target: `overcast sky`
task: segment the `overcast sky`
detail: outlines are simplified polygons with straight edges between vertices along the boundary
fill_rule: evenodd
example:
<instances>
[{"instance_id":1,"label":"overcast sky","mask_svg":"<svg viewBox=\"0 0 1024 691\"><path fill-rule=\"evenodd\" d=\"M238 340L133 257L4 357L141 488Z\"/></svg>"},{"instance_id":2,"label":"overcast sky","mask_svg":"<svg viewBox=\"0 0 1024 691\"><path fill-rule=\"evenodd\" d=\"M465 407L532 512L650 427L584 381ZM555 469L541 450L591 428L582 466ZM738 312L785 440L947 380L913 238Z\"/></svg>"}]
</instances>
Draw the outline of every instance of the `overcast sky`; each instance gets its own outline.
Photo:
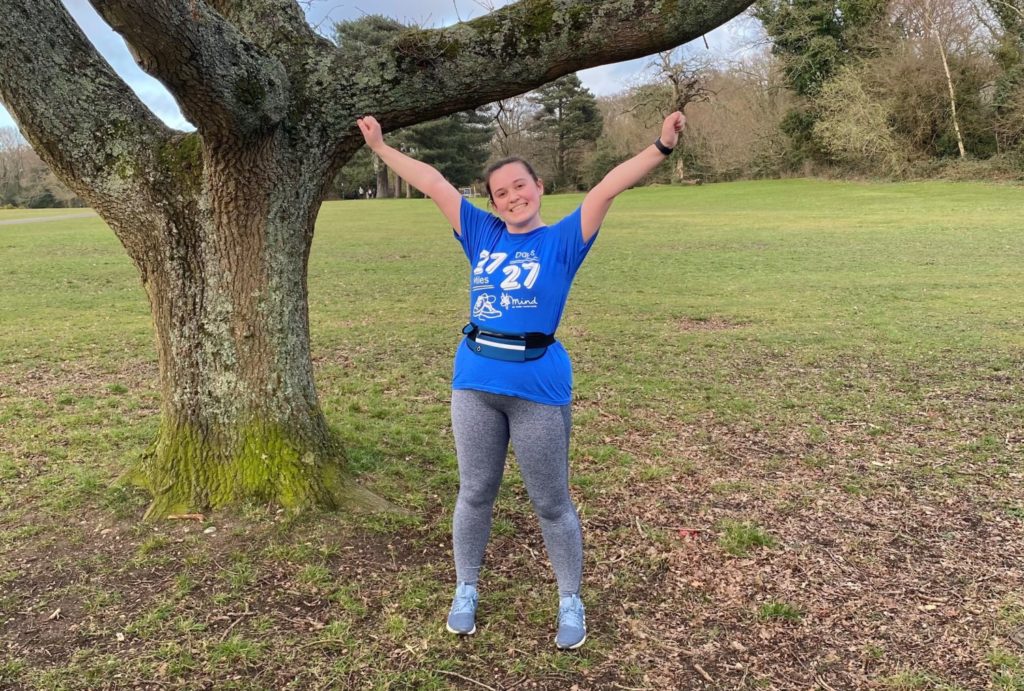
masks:
<instances>
[{"instance_id":1,"label":"overcast sky","mask_svg":"<svg viewBox=\"0 0 1024 691\"><path fill-rule=\"evenodd\" d=\"M310 23L325 35L330 35L334 22L359 18L367 14L381 14L426 27L438 27L477 17L487 12L485 6L492 4L497 7L508 4L509 0L498 0L492 3L485 0L355 0L314 0L303 3ZM180 129L193 129L182 116L174 99L159 82L142 72L130 57L123 40L102 21L86 0L61 0L99 51L153 112L170 126ZM579 75L585 86L599 96L619 92L639 79L650 59L645 58L581 71ZM711 53L728 58L742 52L751 40L751 20L740 17L706 36ZM6 110L0 107L0 127L13 127L15 123ZM697 48L703 51L703 42L698 39L695 43Z\"/></svg>"}]
</instances>

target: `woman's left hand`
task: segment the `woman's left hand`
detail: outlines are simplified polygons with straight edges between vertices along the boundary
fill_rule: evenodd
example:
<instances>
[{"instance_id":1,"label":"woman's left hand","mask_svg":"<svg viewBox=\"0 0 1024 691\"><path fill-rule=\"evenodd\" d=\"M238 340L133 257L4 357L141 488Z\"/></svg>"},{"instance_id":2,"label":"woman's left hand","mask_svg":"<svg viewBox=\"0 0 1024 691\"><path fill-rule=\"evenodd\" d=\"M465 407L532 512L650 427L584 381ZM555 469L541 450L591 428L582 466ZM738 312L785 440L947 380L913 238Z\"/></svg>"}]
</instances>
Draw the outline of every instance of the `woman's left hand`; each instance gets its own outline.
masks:
<instances>
[{"instance_id":1,"label":"woman's left hand","mask_svg":"<svg viewBox=\"0 0 1024 691\"><path fill-rule=\"evenodd\" d=\"M661 130L660 139L662 143L669 148L674 148L678 142L679 134L685 127L686 119L684 115L679 111L675 111L666 117Z\"/></svg>"}]
</instances>

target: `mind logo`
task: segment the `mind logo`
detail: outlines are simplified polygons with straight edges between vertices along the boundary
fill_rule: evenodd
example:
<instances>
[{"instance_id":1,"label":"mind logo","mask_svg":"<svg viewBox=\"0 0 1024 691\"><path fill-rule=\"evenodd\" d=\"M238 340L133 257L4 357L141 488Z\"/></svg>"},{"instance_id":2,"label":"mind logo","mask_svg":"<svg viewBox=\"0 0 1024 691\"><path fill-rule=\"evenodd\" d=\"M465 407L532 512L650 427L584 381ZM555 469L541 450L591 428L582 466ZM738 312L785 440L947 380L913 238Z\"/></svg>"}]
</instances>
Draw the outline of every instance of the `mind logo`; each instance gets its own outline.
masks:
<instances>
[{"instance_id":1,"label":"mind logo","mask_svg":"<svg viewBox=\"0 0 1024 691\"><path fill-rule=\"evenodd\" d=\"M538 302L536 297L529 299L522 299L514 297L507 293L502 293L500 301L500 305L507 310L511 308L534 308L538 307Z\"/></svg>"}]
</instances>

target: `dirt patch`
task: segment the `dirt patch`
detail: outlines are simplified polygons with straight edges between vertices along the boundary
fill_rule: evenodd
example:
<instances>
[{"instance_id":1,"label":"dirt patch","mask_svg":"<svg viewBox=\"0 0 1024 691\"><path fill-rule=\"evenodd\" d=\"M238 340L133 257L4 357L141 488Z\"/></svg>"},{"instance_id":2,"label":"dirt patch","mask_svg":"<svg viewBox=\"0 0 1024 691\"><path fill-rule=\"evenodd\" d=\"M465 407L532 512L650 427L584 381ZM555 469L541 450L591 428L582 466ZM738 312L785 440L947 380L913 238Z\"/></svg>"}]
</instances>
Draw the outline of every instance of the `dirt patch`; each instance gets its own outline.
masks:
<instances>
[{"instance_id":1,"label":"dirt patch","mask_svg":"<svg viewBox=\"0 0 1024 691\"><path fill-rule=\"evenodd\" d=\"M122 386L131 390L155 390L159 384L159 373L155 362L137 360L122 362L115 368L103 369L75 362L68 361L48 366L40 366L25 370L16 370L0 378L0 384L11 388L12 392L30 399L51 402L60 394L82 396L108 395L112 386Z\"/></svg>"},{"instance_id":2,"label":"dirt patch","mask_svg":"<svg viewBox=\"0 0 1024 691\"><path fill-rule=\"evenodd\" d=\"M146 526L133 521L110 522L98 513L82 525L64 529L56 541L44 539L58 528L47 525L35 542L23 544L5 554L6 595L1 612L0 648L6 657L42 667L71 660L76 650L88 648L95 653L121 653L146 647L147 625L160 628L158 644L172 643L182 635L168 624L185 619L208 637L221 641L246 628L240 625L260 617L273 624L273 635L317 633L337 616L337 604L330 598L338 583L355 584L352 597L367 609L367 630L379 625L380 604L397 574L447 557L447 546L425 547L415 530L389 536L345 526L342 517L327 515L302 517L290 528L284 515L254 519L221 514L204 521L168 521ZM323 582L318 582L303 570L312 565L322 569ZM174 610L165 623L160 608ZM45 540L45 557L38 553Z\"/></svg>"},{"instance_id":3,"label":"dirt patch","mask_svg":"<svg viewBox=\"0 0 1024 691\"><path fill-rule=\"evenodd\" d=\"M747 325L743 323L731 321L721 317L715 316L708 317L684 317L676 320L675 325L680 331L689 332L703 332L718 331L741 328Z\"/></svg>"},{"instance_id":4,"label":"dirt patch","mask_svg":"<svg viewBox=\"0 0 1024 691\"><path fill-rule=\"evenodd\" d=\"M626 660L646 672L647 688L744 688L758 684L776 688L871 688L908 670L966 688L984 688L994 672L980 663L999 645L1024 653L1016 639L1022 626L1001 615L1024 585L1024 523L1005 507L1022 502L1019 484L980 471L987 463L962 463L955 477L900 461L884 439L869 448L835 445L831 462L807 465L799 460L816 447L797 434L785 439L762 431L715 426L696 455L696 473L666 473L646 482L640 466L622 486L607 489L589 503L596 516L585 521L589 549L602 555L587 577L604 590L603 629L619 639L621 658L600 668L609 675ZM755 548L742 558L726 554L719 541L726 520L757 525L776 540L775 548ZM624 441L641 454L647 440L635 435ZM906 449L921 438L910 434ZM858 472L855 457L867 458Z\"/></svg>"}]
</instances>

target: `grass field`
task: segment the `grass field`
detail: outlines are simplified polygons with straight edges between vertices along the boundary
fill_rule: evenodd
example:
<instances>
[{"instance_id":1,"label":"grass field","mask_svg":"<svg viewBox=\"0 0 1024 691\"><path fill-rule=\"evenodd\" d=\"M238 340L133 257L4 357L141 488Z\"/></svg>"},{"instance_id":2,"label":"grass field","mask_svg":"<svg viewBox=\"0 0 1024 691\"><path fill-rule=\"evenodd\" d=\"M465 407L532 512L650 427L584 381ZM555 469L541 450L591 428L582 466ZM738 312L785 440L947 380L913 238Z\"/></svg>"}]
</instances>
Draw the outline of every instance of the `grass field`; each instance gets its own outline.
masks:
<instances>
[{"instance_id":1,"label":"grass field","mask_svg":"<svg viewBox=\"0 0 1024 691\"><path fill-rule=\"evenodd\" d=\"M879 185L794 180L630 191L620 198L576 282L560 332L576 368L573 491L584 525L589 642L578 653L557 653L552 643L556 598L539 531L513 464L502 489L483 578L478 635L462 641L442 632L453 579L448 533L457 479L447 408L451 359L468 307L465 258L429 202L420 200L330 202L321 211L310 269L313 348L321 400L364 484L410 511L408 516L291 515L256 506L194 522L139 523L146 497L115 482L158 429L157 373L148 305L133 267L103 222L89 217L0 227L0 688L776 689L1024 689L1024 189L1006 186L934 183ZM549 222L575 207L581 196L555 196L543 202ZM0 221L54 214L0 211Z\"/></svg>"}]
</instances>

